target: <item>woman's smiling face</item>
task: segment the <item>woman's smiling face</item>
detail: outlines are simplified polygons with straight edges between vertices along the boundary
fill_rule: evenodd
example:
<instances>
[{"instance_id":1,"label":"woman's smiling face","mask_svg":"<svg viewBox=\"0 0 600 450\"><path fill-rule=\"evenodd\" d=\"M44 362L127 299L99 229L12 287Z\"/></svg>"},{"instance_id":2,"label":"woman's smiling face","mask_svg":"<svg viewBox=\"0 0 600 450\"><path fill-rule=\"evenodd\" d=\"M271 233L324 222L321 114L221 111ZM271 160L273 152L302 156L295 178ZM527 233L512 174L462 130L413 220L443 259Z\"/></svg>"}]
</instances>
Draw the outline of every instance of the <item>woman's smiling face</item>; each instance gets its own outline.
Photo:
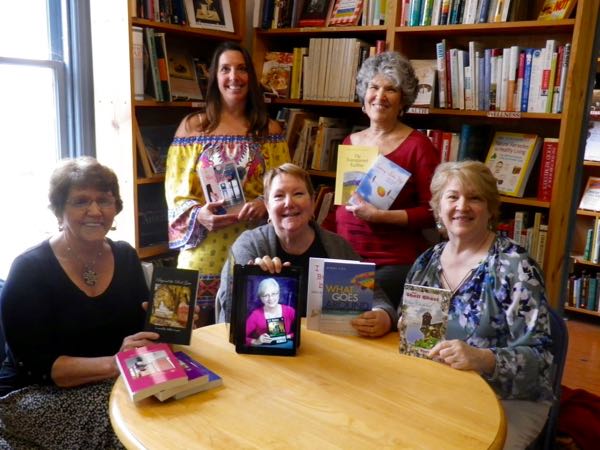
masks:
<instances>
[{"instance_id":1,"label":"woman's smiling face","mask_svg":"<svg viewBox=\"0 0 600 450\"><path fill-rule=\"evenodd\" d=\"M303 180L290 174L283 173L274 177L269 192L269 196L267 200L267 209L272 223L278 236L280 237L292 235L302 230L307 227L313 215L314 203Z\"/></svg>"}]
</instances>

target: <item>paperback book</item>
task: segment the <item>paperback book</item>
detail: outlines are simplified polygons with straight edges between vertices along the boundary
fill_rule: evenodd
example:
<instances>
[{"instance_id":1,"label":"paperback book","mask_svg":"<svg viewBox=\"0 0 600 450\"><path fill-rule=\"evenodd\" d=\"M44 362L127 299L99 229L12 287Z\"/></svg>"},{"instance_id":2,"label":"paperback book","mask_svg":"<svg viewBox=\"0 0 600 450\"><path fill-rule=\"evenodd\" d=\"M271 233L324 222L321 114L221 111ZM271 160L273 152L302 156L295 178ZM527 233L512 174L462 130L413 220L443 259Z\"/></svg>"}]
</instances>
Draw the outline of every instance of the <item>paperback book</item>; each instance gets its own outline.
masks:
<instances>
[{"instance_id":1,"label":"paperback book","mask_svg":"<svg viewBox=\"0 0 600 450\"><path fill-rule=\"evenodd\" d=\"M334 205L347 205L351 197L375 160L378 154L378 147L347 145L338 145L338 151L336 173Z\"/></svg>"},{"instance_id":2,"label":"paperback book","mask_svg":"<svg viewBox=\"0 0 600 450\"><path fill-rule=\"evenodd\" d=\"M500 194L516 197L523 197L527 183L542 143L542 139L535 134L529 134L506 132L495 132L493 140L489 149L485 163L497 180L497 184Z\"/></svg>"},{"instance_id":3,"label":"paperback book","mask_svg":"<svg viewBox=\"0 0 600 450\"><path fill-rule=\"evenodd\" d=\"M116 356L117 364L130 397L134 401L138 401L156 394L161 391L184 385L189 381L185 371L179 363L177 358L166 343L158 343L147 346L135 348L119 352Z\"/></svg>"},{"instance_id":4,"label":"paperback book","mask_svg":"<svg viewBox=\"0 0 600 450\"><path fill-rule=\"evenodd\" d=\"M288 98L290 93L291 78L291 74L293 63L293 53L289 52L266 52L262 70L261 83L265 91L265 95L269 95L282 98Z\"/></svg>"},{"instance_id":5,"label":"paperback book","mask_svg":"<svg viewBox=\"0 0 600 450\"><path fill-rule=\"evenodd\" d=\"M179 351L174 353L179 363L186 373L188 381L184 384L158 392L155 397L161 401L169 399L178 399L222 385L222 378L213 372L196 360L184 352Z\"/></svg>"},{"instance_id":6,"label":"paperback book","mask_svg":"<svg viewBox=\"0 0 600 450\"><path fill-rule=\"evenodd\" d=\"M409 172L383 155L378 155L373 164L366 174L360 182L355 192L361 196L365 201L380 209L387 210L393 203L411 175ZM352 196L349 203L354 201Z\"/></svg>"},{"instance_id":7,"label":"paperback book","mask_svg":"<svg viewBox=\"0 0 600 450\"><path fill-rule=\"evenodd\" d=\"M350 335L359 335L355 329L350 322L364 312L372 309L375 283L375 263L357 262L335 261L325 260L323 267L323 291L321 315L319 321L319 330L324 333Z\"/></svg>"},{"instance_id":8,"label":"paperback book","mask_svg":"<svg viewBox=\"0 0 600 450\"><path fill-rule=\"evenodd\" d=\"M235 214L240 211L245 203L245 198L237 167L232 161L212 166L198 168L198 174L200 178L203 192L207 202L215 202L223 200L222 208L217 213L222 214L228 213Z\"/></svg>"},{"instance_id":9,"label":"paperback book","mask_svg":"<svg viewBox=\"0 0 600 450\"><path fill-rule=\"evenodd\" d=\"M587 181L582 198L579 205L579 209L589 210L594 211L600 211L600 177L590 176Z\"/></svg>"},{"instance_id":10,"label":"paperback book","mask_svg":"<svg viewBox=\"0 0 600 450\"><path fill-rule=\"evenodd\" d=\"M399 324L400 346L399 353L426 358L429 352L437 343L445 338L446 333L449 305L452 294L449 290L409 284L405 284Z\"/></svg>"},{"instance_id":11,"label":"paperback book","mask_svg":"<svg viewBox=\"0 0 600 450\"><path fill-rule=\"evenodd\" d=\"M150 291L151 297L148 307L144 330L159 333L161 342L177 344L190 345L192 326L199 272L195 270L181 269L169 267L154 267Z\"/></svg>"},{"instance_id":12,"label":"paperback book","mask_svg":"<svg viewBox=\"0 0 600 450\"><path fill-rule=\"evenodd\" d=\"M434 97L434 90L436 87L435 83L436 79L437 61L436 59L426 60L412 59L411 63L415 71L415 75L418 79L417 96L412 106L415 107L433 107Z\"/></svg>"}]
</instances>

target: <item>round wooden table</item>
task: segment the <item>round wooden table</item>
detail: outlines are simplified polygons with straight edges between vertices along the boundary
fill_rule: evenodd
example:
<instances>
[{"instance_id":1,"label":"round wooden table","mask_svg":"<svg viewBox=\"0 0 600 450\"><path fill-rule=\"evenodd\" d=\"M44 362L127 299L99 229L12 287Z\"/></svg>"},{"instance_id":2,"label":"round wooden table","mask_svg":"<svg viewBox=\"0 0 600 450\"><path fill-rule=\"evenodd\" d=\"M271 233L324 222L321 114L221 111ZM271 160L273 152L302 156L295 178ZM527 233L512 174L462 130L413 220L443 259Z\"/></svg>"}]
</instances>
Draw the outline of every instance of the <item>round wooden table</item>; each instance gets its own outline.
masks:
<instances>
[{"instance_id":1,"label":"round wooden table","mask_svg":"<svg viewBox=\"0 0 600 450\"><path fill-rule=\"evenodd\" d=\"M115 384L110 401L111 422L120 440L129 449L259 448L264 449L363 449L408 448L439 449L501 449L505 438L506 426L503 410L490 386L476 373L456 370L435 362L398 354L398 334L392 333L381 339L372 340L355 337L329 335L302 329L300 350L296 357L285 357L238 354L228 340L228 330L223 323L195 330L191 346L180 348L223 377L223 386L179 400L162 403L152 397L135 404L129 398L121 378Z\"/></svg>"}]
</instances>

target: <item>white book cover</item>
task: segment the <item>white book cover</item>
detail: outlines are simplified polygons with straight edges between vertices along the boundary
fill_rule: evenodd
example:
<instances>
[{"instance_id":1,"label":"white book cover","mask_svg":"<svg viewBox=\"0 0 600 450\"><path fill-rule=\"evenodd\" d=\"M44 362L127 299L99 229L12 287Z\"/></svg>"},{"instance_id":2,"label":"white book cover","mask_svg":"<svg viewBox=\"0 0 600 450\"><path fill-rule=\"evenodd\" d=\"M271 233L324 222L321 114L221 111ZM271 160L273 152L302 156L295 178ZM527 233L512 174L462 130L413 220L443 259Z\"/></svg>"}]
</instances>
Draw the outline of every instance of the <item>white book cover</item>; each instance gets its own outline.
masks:
<instances>
[{"instance_id":1,"label":"white book cover","mask_svg":"<svg viewBox=\"0 0 600 450\"><path fill-rule=\"evenodd\" d=\"M415 74L419 81L417 96L412 106L419 107L432 107L433 105L436 74L437 60L433 59L422 60L418 59L415 59L410 61L414 69Z\"/></svg>"},{"instance_id":2,"label":"white book cover","mask_svg":"<svg viewBox=\"0 0 600 450\"><path fill-rule=\"evenodd\" d=\"M379 209L388 210L393 203L411 175L412 174L383 155L378 155L373 164L361 181L355 191L366 201Z\"/></svg>"},{"instance_id":3,"label":"white book cover","mask_svg":"<svg viewBox=\"0 0 600 450\"><path fill-rule=\"evenodd\" d=\"M143 43L144 39L142 27L132 26L132 56L134 71L134 90L135 100L144 100L144 74L143 61L144 47Z\"/></svg>"},{"instance_id":4,"label":"white book cover","mask_svg":"<svg viewBox=\"0 0 600 450\"><path fill-rule=\"evenodd\" d=\"M594 211L600 211L600 177L596 177L590 176L585 187L583 195L579 205L579 209L589 210Z\"/></svg>"},{"instance_id":5,"label":"white book cover","mask_svg":"<svg viewBox=\"0 0 600 450\"><path fill-rule=\"evenodd\" d=\"M586 143L584 156L584 160L589 161L600 161L600 121L591 121L592 128L588 128L588 135Z\"/></svg>"}]
</instances>

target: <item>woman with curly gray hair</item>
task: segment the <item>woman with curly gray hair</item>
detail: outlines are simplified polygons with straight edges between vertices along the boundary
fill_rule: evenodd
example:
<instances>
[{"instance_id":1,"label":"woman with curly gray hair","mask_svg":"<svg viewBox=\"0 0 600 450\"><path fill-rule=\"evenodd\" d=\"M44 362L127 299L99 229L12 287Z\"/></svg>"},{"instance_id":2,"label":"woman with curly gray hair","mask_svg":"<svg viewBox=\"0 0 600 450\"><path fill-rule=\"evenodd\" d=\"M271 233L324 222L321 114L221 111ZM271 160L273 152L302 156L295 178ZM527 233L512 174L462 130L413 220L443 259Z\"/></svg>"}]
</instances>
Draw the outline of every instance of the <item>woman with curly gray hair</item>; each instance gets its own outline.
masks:
<instances>
[{"instance_id":1,"label":"woman with curly gray hair","mask_svg":"<svg viewBox=\"0 0 600 450\"><path fill-rule=\"evenodd\" d=\"M348 136L343 143L361 146L377 146L380 153L412 174L404 187L388 210L378 209L355 193L349 205L337 208L335 215L335 227L330 222L324 226L331 228L350 242L355 251L365 260L376 263L376 282L397 306L401 303L404 280L409 269L419 254L427 248L428 244L422 234L422 229L433 226L434 221L429 205L430 197L429 186L433 172L439 161L439 154L426 136L402 122L402 117L416 98L418 81L410 61L396 52L385 52L366 59L357 76L357 93L370 122L368 128Z\"/></svg>"}]
</instances>

